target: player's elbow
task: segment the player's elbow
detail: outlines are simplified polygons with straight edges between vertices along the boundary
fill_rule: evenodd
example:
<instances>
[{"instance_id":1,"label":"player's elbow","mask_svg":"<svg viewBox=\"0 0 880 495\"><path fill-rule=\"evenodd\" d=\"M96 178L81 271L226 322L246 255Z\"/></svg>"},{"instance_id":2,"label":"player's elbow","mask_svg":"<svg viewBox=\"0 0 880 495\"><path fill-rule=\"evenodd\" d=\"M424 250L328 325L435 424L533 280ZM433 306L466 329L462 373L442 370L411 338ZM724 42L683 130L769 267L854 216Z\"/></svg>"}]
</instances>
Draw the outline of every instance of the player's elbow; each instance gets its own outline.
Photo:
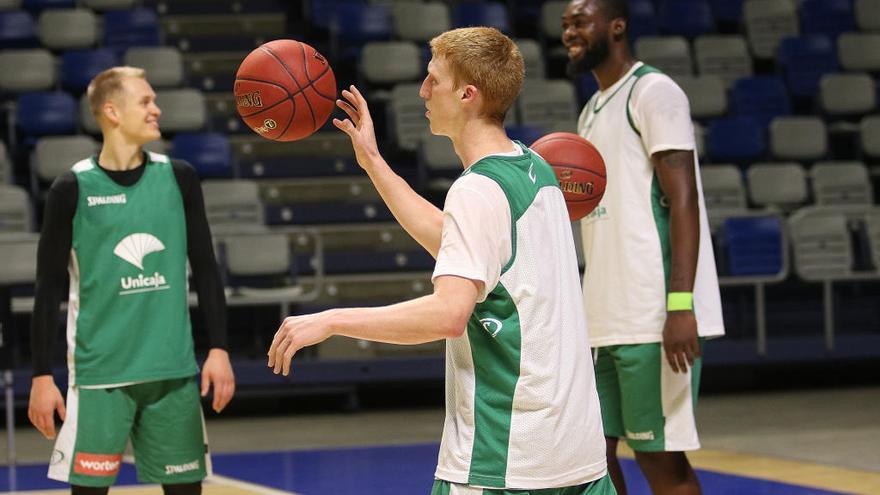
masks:
<instances>
[{"instance_id":1,"label":"player's elbow","mask_svg":"<svg viewBox=\"0 0 880 495\"><path fill-rule=\"evenodd\" d=\"M458 338L464 335L470 315L470 313L456 308L449 308L438 320L441 325L441 333L443 337L451 339Z\"/></svg>"}]
</instances>

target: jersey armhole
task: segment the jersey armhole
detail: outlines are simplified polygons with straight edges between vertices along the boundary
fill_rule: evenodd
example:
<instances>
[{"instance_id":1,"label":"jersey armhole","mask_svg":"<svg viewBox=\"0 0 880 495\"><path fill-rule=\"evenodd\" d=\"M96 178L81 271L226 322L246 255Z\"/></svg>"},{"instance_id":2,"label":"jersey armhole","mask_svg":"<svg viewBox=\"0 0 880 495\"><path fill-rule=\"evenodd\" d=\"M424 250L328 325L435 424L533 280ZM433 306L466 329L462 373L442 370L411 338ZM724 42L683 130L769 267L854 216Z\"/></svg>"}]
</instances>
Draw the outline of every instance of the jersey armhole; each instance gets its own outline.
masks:
<instances>
[{"instance_id":1,"label":"jersey armhole","mask_svg":"<svg viewBox=\"0 0 880 495\"><path fill-rule=\"evenodd\" d=\"M636 79L632 85L628 94L626 104L626 111L628 123L634 132L640 137L642 136L640 131L635 124L630 109L630 103L633 91L641 78L646 75L652 73L657 73L662 74L662 72L654 67L644 64L633 73Z\"/></svg>"}]
</instances>

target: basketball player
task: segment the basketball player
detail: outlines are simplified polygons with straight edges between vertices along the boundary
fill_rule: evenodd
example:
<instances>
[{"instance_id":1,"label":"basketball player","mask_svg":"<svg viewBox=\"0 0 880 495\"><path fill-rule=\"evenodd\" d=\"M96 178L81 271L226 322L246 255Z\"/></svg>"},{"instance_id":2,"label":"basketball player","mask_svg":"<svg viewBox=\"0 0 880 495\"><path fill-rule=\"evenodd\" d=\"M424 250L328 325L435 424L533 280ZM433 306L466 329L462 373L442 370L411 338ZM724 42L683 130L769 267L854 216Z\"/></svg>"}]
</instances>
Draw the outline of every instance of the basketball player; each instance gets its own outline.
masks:
<instances>
[{"instance_id":1,"label":"basketball player","mask_svg":"<svg viewBox=\"0 0 880 495\"><path fill-rule=\"evenodd\" d=\"M353 85L338 103L350 118L333 123L350 137L357 158L402 226L436 259L433 294L386 307L337 309L284 320L269 350L269 366L287 376L294 352L334 335L407 345L446 339L446 417L433 490L434 495L502 494L510 490L542 490L541 494L611 494L614 489L606 473L600 414L591 361L582 354L588 343L575 254L566 207L553 172L542 158L505 135L503 118L519 92L525 74L522 57L513 41L492 28L462 28L443 33L431 41L432 59L420 90L432 134L449 136L465 170L450 189L442 212L416 193L388 165L378 151L372 120L364 97Z\"/></svg>"},{"instance_id":2,"label":"basketball player","mask_svg":"<svg viewBox=\"0 0 880 495\"><path fill-rule=\"evenodd\" d=\"M54 411L63 419L49 468L49 478L71 483L73 495L106 494L116 478L128 438L132 440L139 480L162 484L165 495L201 494L201 481L210 471L187 299L187 259L192 267L193 280L209 334L210 350L201 372L201 396L214 386L213 409L221 412L234 394L234 377L226 350L225 297L214 255L198 177L190 164L143 150L143 145L160 138L158 106L142 69L116 66L97 75L87 88L88 101L104 136L100 154L79 161L53 183L48 195L38 253L37 284L32 332L33 378L28 415L34 426L48 438L55 438ZM66 270L70 272L67 329L69 380L66 406L51 374L52 353Z\"/></svg>"},{"instance_id":3,"label":"basketball player","mask_svg":"<svg viewBox=\"0 0 880 495\"><path fill-rule=\"evenodd\" d=\"M600 205L581 222L585 262L584 291L611 473L619 494L626 492L616 453L618 438L625 438L655 494L700 494L700 486L684 452L700 448L694 416L700 374L702 337L719 336L724 332L718 284L707 219L700 188L693 129L686 95L668 76L634 59L627 44L627 0L572 0L563 15L563 42L568 51L570 75L575 76L592 71L600 87L584 107L578 122L578 133L595 144L607 163L608 184Z\"/></svg>"}]
</instances>

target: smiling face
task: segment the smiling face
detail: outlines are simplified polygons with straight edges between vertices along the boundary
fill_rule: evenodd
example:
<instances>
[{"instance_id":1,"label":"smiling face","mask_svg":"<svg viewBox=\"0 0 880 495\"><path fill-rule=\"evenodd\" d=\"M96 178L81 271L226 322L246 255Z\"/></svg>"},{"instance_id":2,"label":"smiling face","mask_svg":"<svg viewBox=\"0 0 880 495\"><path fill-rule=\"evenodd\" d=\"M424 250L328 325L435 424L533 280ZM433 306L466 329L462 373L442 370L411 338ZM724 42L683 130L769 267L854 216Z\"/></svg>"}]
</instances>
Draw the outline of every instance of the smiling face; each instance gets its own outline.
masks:
<instances>
[{"instance_id":1,"label":"smiling face","mask_svg":"<svg viewBox=\"0 0 880 495\"><path fill-rule=\"evenodd\" d=\"M121 90L112 95L106 103L112 107L119 130L129 140L140 145L159 139L161 135L158 122L161 112L155 101L156 95L149 83L144 78L136 77L124 77L121 82Z\"/></svg>"},{"instance_id":2,"label":"smiling face","mask_svg":"<svg viewBox=\"0 0 880 495\"><path fill-rule=\"evenodd\" d=\"M562 38L563 43L567 50L569 59L567 70L570 76L576 76L591 71L601 64L608 58L610 50L610 23L602 11L598 0L574 0L569 4L564 13L562 20L563 33Z\"/></svg>"},{"instance_id":3,"label":"smiling face","mask_svg":"<svg viewBox=\"0 0 880 495\"><path fill-rule=\"evenodd\" d=\"M425 100L426 116L429 120L432 134L439 135L448 135L456 128L456 124L462 117L461 99L463 90L456 87L454 77L445 58L441 56L434 56L428 64L428 73L421 86L419 96Z\"/></svg>"}]
</instances>

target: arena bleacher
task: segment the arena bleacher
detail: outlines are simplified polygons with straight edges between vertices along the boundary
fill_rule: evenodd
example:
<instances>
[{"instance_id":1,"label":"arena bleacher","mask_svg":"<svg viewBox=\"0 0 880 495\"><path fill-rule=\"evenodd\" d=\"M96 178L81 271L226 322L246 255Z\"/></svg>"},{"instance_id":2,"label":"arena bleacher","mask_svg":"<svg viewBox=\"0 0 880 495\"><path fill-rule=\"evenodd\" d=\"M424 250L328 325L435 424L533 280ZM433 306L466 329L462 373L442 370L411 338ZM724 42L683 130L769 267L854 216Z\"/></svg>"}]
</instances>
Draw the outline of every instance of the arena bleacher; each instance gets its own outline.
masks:
<instances>
[{"instance_id":1,"label":"arena bleacher","mask_svg":"<svg viewBox=\"0 0 880 495\"><path fill-rule=\"evenodd\" d=\"M28 334L36 243L45 193L53 179L76 161L98 151L100 134L84 100L85 85L99 71L119 63L143 67L157 92L164 138L149 148L188 160L199 172L230 302L230 343L241 391L285 392L291 386L353 386L365 382L441 378L443 342L405 347L334 338L302 353L289 380L266 371L264 355L281 315L316 311L332 307L391 303L429 293L433 260L397 224L356 162L347 138L330 124L302 142L267 142L248 129L237 115L231 89L238 64L255 46L276 38L293 38L308 42L328 57L341 87L355 82L369 99L382 149L398 172L438 206L461 167L447 139L430 136L418 90L430 53L426 42L442 31L458 26L491 25L516 38L527 64L527 81L505 124L511 135L527 144L551 131L574 131L579 109L597 87L592 77L566 80L560 20L567 1L265 0L0 0L0 293L13 295L3 346L16 378L15 396L22 405L30 382ZM673 76L689 96L698 139L703 185L721 281L728 336L708 346L706 366L877 358L880 354L880 115L877 104L880 69L880 0L631 0L630 37L637 57ZM59 320L57 367L62 378L64 341Z\"/></svg>"}]
</instances>

